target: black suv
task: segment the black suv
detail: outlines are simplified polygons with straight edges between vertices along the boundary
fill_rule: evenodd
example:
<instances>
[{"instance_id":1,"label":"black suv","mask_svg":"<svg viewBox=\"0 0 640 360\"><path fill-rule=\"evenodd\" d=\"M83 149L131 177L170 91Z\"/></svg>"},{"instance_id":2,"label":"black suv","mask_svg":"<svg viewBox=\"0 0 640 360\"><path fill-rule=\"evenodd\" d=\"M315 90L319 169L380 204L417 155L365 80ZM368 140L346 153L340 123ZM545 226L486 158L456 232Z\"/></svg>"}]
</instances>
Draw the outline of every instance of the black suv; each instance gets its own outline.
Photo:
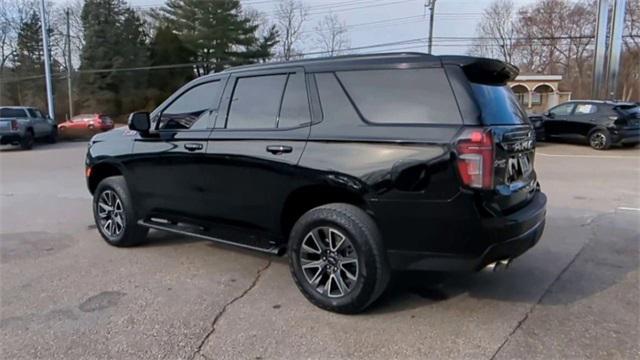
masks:
<instances>
[{"instance_id":1,"label":"black suv","mask_svg":"<svg viewBox=\"0 0 640 360\"><path fill-rule=\"evenodd\" d=\"M536 130L536 137L540 140L549 140L556 137L561 138L569 138L586 139L592 148L599 150L607 150L611 145L634 146L640 143L640 107L637 103L610 101L584 100L564 102L552 108L541 116L531 116L530 119Z\"/></svg>"},{"instance_id":2,"label":"black suv","mask_svg":"<svg viewBox=\"0 0 640 360\"><path fill-rule=\"evenodd\" d=\"M90 142L86 162L87 185L94 197L93 206L96 224L103 238L115 247L142 243L149 228L170 231L275 254L288 253L290 268L297 286L310 301L321 308L344 313L361 312L384 291L392 270L475 270L514 259L536 244L544 228L547 198L540 190L534 169L534 133L526 117L505 82L517 76L517 68L496 60L451 56L434 56L416 53L397 53L317 59L240 67L192 80L150 113L132 113L128 127L97 135Z\"/></svg>"}]
</instances>

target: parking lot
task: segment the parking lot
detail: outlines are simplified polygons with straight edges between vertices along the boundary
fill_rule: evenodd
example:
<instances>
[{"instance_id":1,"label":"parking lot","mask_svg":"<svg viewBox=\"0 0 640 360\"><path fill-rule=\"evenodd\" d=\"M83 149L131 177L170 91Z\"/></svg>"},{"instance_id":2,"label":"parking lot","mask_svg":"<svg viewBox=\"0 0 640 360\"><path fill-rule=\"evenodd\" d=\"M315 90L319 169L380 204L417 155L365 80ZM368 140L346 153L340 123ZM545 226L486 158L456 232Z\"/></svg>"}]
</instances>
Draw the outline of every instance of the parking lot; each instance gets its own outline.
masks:
<instances>
[{"instance_id":1,"label":"parking lot","mask_svg":"<svg viewBox=\"0 0 640 360\"><path fill-rule=\"evenodd\" d=\"M471 359L636 358L640 357L640 281L639 272L640 240L640 148L599 151L573 144L539 144L535 165L542 187L549 197L547 227L537 247L516 260L508 270L494 273L456 274L398 273L393 287L366 313L352 317L319 310L303 298L291 279L285 259L170 234L152 232L148 244L127 250L107 246L93 226L91 200L83 179L84 141L39 146L28 152L3 147L0 153L0 294L1 306L0 357L7 359L144 358L183 359L372 358L466 358Z\"/></svg>"}]
</instances>

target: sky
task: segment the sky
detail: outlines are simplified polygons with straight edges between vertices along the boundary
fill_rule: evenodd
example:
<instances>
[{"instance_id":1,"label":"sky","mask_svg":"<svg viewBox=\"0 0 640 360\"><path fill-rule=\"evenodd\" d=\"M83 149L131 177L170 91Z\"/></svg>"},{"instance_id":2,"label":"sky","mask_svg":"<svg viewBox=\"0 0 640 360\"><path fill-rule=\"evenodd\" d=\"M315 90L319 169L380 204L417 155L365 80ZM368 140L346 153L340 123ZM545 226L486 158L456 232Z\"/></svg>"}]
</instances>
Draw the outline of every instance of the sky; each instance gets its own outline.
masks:
<instances>
[{"instance_id":1,"label":"sky","mask_svg":"<svg viewBox=\"0 0 640 360\"><path fill-rule=\"evenodd\" d=\"M384 44L417 39L425 39L428 35L428 12L425 12L425 0L301 0L309 9L310 16L305 26L301 47L302 52L311 52L320 50L314 40L314 27L319 20L330 12L337 14L341 20L347 24L352 47L357 48L377 44ZM493 0L436 0L433 54L467 54L470 41L450 38L470 37L474 36L476 27L483 11ZM358 53L388 51L426 51L426 39L409 43L353 50ZM251 7L266 14L267 18L272 19L277 0L241 0L243 7ZM143 9L163 4L164 0L128 0L131 5ZM533 3L537 0L514 0L516 7L525 6ZM55 0L62 4L65 0Z\"/></svg>"}]
</instances>

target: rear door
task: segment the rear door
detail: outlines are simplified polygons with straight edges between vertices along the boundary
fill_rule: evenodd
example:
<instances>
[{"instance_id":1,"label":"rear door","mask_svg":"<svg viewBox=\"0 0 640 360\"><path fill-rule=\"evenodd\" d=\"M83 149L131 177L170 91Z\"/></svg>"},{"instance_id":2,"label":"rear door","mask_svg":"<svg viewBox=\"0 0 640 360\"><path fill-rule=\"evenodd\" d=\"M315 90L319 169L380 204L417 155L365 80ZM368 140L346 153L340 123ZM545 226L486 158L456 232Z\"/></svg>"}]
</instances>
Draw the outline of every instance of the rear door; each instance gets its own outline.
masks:
<instances>
[{"instance_id":1,"label":"rear door","mask_svg":"<svg viewBox=\"0 0 640 360\"><path fill-rule=\"evenodd\" d=\"M568 118L567 133L586 137L591 129L598 123L598 112L599 108L596 104L584 102L585 103L577 103L571 116Z\"/></svg>"},{"instance_id":2,"label":"rear door","mask_svg":"<svg viewBox=\"0 0 640 360\"><path fill-rule=\"evenodd\" d=\"M131 158L127 164L130 174L129 180L142 216L163 218L168 220L186 222L196 222L207 215L207 207L203 199L208 190L204 178L207 161L206 155L207 142L217 111L220 98L225 83L224 79L205 80L187 85L152 114L152 128L156 130L148 136L136 135Z\"/></svg>"},{"instance_id":3,"label":"rear door","mask_svg":"<svg viewBox=\"0 0 640 360\"><path fill-rule=\"evenodd\" d=\"M218 224L215 229L220 237L258 247L271 247L278 239L280 228L279 218L287 195L295 185L297 166L308 138L311 121L305 76L302 68L293 68L270 72L251 72L231 75L224 93L220 112L207 147L207 154L213 165L206 175L207 186L216 190L205 194L204 198L210 209L210 219Z\"/></svg>"}]
</instances>

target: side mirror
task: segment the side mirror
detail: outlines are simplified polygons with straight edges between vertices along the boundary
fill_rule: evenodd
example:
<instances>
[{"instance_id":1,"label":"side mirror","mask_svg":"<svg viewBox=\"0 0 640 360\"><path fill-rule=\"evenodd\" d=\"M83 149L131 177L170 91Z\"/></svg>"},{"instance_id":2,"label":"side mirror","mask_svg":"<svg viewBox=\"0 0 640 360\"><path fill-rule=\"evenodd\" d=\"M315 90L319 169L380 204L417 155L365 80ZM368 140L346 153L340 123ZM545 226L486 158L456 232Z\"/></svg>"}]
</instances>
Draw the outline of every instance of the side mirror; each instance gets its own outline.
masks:
<instances>
[{"instance_id":1,"label":"side mirror","mask_svg":"<svg viewBox=\"0 0 640 360\"><path fill-rule=\"evenodd\" d=\"M548 111L544 113L544 116L549 118L553 118L554 116L554 114Z\"/></svg>"},{"instance_id":2,"label":"side mirror","mask_svg":"<svg viewBox=\"0 0 640 360\"><path fill-rule=\"evenodd\" d=\"M129 115L128 121L128 125L129 129L145 134L149 132L150 128L150 121L149 112L134 112Z\"/></svg>"}]
</instances>

